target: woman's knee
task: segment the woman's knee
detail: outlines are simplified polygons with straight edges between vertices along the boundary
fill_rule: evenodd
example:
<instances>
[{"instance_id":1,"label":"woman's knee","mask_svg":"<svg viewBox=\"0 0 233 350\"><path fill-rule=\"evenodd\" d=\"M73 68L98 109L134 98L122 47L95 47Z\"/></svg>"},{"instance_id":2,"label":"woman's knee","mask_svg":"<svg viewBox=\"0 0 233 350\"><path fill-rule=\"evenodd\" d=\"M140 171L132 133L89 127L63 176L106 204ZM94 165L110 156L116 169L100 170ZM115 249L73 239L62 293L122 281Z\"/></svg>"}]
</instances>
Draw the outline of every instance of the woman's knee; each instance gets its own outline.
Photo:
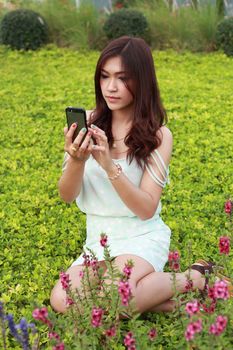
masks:
<instances>
[{"instance_id":1,"label":"woman's knee","mask_svg":"<svg viewBox=\"0 0 233 350\"><path fill-rule=\"evenodd\" d=\"M57 312L61 313L65 313L66 309L67 309L66 302L66 294L59 285L57 285L52 289L50 297L50 303L53 309Z\"/></svg>"}]
</instances>

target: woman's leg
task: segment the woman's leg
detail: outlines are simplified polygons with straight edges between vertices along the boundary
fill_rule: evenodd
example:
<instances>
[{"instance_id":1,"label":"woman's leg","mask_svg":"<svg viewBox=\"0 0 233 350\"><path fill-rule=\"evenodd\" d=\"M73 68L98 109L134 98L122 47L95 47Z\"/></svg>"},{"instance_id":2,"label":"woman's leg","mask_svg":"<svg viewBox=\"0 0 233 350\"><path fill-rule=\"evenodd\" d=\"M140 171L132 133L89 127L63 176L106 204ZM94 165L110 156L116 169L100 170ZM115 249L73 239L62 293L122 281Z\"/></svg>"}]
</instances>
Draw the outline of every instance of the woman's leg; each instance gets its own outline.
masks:
<instances>
[{"instance_id":1,"label":"woman's leg","mask_svg":"<svg viewBox=\"0 0 233 350\"><path fill-rule=\"evenodd\" d=\"M171 299L174 295L174 285L173 278L171 273L163 272L153 272L139 281L138 281L135 293L135 299L137 307L140 312L151 311L151 312L168 311L174 311L175 303ZM176 273L176 291L180 293L184 293L186 291L185 287L187 284L187 277L188 271L183 273ZM204 287L204 283L203 278L200 273L192 272L191 271L190 276L193 282L193 288L195 289Z\"/></svg>"},{"instance_id":2,"label":"woman's leg","mask_svg":"<svg viewBox=\"0 0 233 350\"><path fill-rule=\"evenodd\" d=\"M149 311L152 312L170 312L174 311L177 306L176 307L176 302L173 300L168 300L161 304L156 306L155 307L150 309Z\"/></svg>"},{"instance_id":3,"label":"woman's leg","mask_svg":"<svg viewBox=\"0 0 233 350\"><path fill-rule=\"evenodd\" d=\"M148 311L172 311L174 304L170 299L173 297L174 293L173 278L171 273L163 272L155 272L151 264L139 257L134 255L120 255L115 260L116 264L121 271L122 271L127 260L132 259L134 263L131 276L129 280L137 309L141 313ZM187 281L188 271L181 273L176 273L176 290L181 293L185 292L185 288ZM200 272L194 270L190 270L190 277L193 282L193 288L204 288L204 279Z\"/></svg>"},{"instance_id":4,"label":"woman's leg","mask_svg":"<svg viewBox=\"0 0 233 350\"><path fill-rule=\"evenodd\" d=\"M59 279L51 292L50 301L51 305L55 311L62 313L66 311L67 307L66 300L67 296L66 292L62 287L61 282ZM81 285L81 281L80 272L82 272L84 268L82 265L76 265L78 266L73 266L69 268L66 272L66 274L69 274L69 278L71 283L71 289L79 289ZM92 268L89 268L89 272L90 280L93 281L95 280L95 276L94 276ZM105 264L102 260L101 262L99 262L100 267L104 269L105 272L106 268Z\"/></svg>"}]
</instances>

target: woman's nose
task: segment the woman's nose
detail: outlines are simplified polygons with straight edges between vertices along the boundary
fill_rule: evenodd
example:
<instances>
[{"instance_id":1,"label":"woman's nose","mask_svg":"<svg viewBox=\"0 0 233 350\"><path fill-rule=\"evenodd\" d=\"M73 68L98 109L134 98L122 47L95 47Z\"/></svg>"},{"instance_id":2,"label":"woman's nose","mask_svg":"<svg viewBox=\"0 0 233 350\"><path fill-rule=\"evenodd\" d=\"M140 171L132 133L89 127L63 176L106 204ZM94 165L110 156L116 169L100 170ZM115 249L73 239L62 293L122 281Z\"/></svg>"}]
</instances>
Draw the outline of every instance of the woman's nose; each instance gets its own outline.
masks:
<instances>
[{"instance_id":1,"label":"woman's nose","mask_svg":"<svg viewBox=\"0 0 233 350\"><path fill-rule=\"evenodd\" d=\"M117 86L116 81L115 79L111 79L110 78L109 83L107 87L109 91L116 91L117 90Z\"/></svg>"}]
</instances>

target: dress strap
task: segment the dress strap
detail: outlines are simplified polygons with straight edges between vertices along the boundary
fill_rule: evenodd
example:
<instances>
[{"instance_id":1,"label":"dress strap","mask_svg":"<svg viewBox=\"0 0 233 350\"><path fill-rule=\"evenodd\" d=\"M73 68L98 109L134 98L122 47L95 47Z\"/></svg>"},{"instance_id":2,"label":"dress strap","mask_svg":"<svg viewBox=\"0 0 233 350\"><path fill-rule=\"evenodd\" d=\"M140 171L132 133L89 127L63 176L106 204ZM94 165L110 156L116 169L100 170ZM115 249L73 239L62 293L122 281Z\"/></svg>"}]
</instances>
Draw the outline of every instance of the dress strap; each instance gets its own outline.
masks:
<instances>
[{"instance_id":1,"label":"dress strap","mask_svg":"<svg viewBox=\"0 0 233 350\"><path fill-rule=\"evenodd\" d=\"M150 162L147 166L146 164L146 169L151 177L160 187L164 188L166 185L166 183L169 183L169 168L166 166L164 161L161 155L157 149L153 151L152 151L150 155L154 162L153 166Z\"/></svg>"}]
</instances>

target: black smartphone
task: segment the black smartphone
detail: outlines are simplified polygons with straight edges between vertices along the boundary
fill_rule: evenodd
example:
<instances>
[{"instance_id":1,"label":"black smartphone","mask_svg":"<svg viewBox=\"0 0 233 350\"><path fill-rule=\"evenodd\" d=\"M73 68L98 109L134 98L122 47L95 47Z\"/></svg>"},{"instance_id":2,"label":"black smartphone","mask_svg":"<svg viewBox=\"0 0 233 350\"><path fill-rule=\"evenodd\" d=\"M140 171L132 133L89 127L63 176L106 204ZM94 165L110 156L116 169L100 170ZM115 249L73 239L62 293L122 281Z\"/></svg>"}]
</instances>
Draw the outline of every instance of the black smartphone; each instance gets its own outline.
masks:
<instances>
[{"instance_id":1,"label":"black smartphone","mask_svg":"<svg viewBox=\"0 0 233 350\"><path fill-rule=\"evenodd\" d=\"M72 138L72 142L74 142L74 141L77 136L79 132L82 128L86 128L87 131L86 132L80 144L81 144L85 137L88 131L87 122L86 112L85 109L81 108L73 107L67 107L65 110L66 114L68 129L70 129L71 125L74 123L78 124L77 125Z\"/></svg>"}]
</instances>

